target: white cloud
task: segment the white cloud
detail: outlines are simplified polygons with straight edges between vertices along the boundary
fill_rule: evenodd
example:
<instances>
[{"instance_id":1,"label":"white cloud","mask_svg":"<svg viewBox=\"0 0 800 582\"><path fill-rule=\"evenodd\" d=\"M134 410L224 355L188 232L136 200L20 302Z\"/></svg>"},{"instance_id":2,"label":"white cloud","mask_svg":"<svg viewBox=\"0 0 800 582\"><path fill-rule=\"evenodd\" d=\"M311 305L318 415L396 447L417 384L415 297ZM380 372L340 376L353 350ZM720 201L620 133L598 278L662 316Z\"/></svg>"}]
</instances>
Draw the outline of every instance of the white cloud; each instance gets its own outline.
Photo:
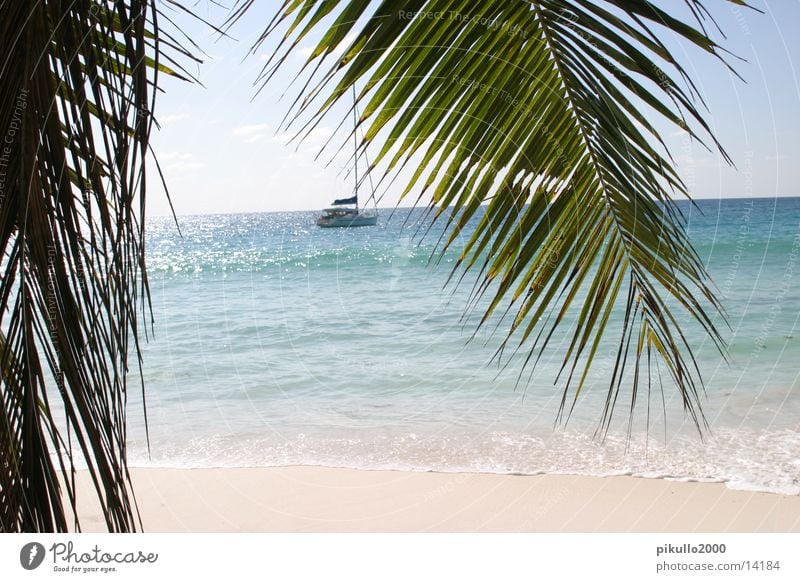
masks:
<instances>
[{"instance_id":1,"label":"white cloud","mask_svg":"<svg viewBox=\"0 0 800 582\"><path fill-rule=\"evenodd\" d=\"M252 135L258 133L262 133L269 129L269 124L263 123L258 124L253 124L245 125L234 128L233 134L239 136L245 136Z\"/></svg>"},{"instance_id":2,"label":"white cloud","mask_svg":"<svg viewBox=\"0 0 800 582\"><path fill-rule=\"evenodd\" d=\"M272 137L272 141L284 145L288 145L299 148L306 151L312 151L316 154L321 146L334 134L334 129L327 126L313 128L306 136L306 133L299 134L295 131L286 131Z\"/></svg>"},{"instance_id":3,"label":"white cloud","mask_svg":"<svg viewBox=\"0 0 800 582\"><path fill-rule=\"evenodd\" d=\"M172 152L163 152L158 155L159 161L165 163L176 161L184 160L188 159L192 157L192 153Z\"/></svg>"},{"instance_id":4,"label":"white cloud","mask_svg":"<svg viewBox=\"0 0 800 582\"><path fill-rule=\"evenodd\" d=\"M265 137L270 130L269 124L265 123L261 123L257 124L252 124L240 126L233 129L233 135L243 138L245 143L253 143Z\"/></svg>"},{"instance_id":5,"label":"white cloud","mask_svg":"<svg viewBox=\"0 0 800 582\"><path fill-rule=\"evenodd\" d=\"M351 33L344 37L337 47L333 50L333 54L338 55L343 55L345 51L349 48L352 43L356 38L356 35Z\"/></svg>"},{"instance_id":6,"label":"white cloud","mask_svg":"<svg viewBox=\"0 0 800 582\"><path fill-rule=\"evenodd\" d=\"M325 126L315 128L304 138L303 143L307 145L321 145L325 141L332 136L334 132L333 128Z\"/></svg>"},{"instance_id":7,"label":"white cloud","mask_svg":"<svg viewBox=\"0 0 800 582\"><path fill-rule=\"evenodd\" d=\"M280 143L286 145L296 137L296 132L287 132L285 131L280 133L273 136L272 139L273 142Z\"/></svg>"},{"instance_id":8,"label":"white cloud","mask_svg":"<svg viewBox=\"0 0 800 582\"><path fill-rule=\"evenodd\" d=\"M184 113L179 113L177 114L172 114L161 116L157 116L157 120L160 125L165 125L188 118L188 115Z\"/></svg>"},{"instance_id":9,"label":"white cloud","mask_svg":"<svg viewBox=\"0 0 800 582\"><path fill-rule=\"evenodd\" d=\"M195 159L192 153L172 151L174 152L165 152L159 153L157 157L160 165L164 172L170 174L179 174L205 167L205 164Z\"/></svg>"},{"instance_id":10,"label":"white cloud","mask_svg":"<svg viewBox=\"0 0 800 582\"><path fill-rule=\"evenodd\" d=\"M332 52L336 56L341 56L354 40L357 36L353 33L346 35L346 36ZM307 59L313 52L317 45L301 47L297 54Z\"/></svg>"}]
</instances>

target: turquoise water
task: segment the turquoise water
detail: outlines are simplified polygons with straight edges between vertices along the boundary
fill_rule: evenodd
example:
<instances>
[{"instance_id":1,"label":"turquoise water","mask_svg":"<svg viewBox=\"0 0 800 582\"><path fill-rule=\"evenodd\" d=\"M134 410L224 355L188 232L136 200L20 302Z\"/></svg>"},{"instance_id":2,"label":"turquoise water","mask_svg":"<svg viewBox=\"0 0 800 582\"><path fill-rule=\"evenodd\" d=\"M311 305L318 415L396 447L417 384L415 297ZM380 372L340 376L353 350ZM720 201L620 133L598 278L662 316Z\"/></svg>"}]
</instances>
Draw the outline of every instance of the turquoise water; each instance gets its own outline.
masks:
<instances>
[{"instance_id":1,"label":"turquoise water","mask_svg":"<svg viewBox=\"0 0 800 582\"><path fill-rule=\"evenodd\" d=\"M800 494L800 286L800 198L699 201L697 209L684 205L691 237L712 274L728 312L730 331L720 322L730 347L729 365L696 330L688 334L698 353L707 388L704 408L711 428L704 441L684 418L679 400L671 391L653 397L648 420L646 399L641 397L628 440L626 403L604 442L594 438L615 345L609 340L595 375L567 425L554 426L561 394L553 382L559 363L559 339L529 381L517 386L522 357L499 365L491 359L502 335L491 335L491 324L470 342L476 317L461 318L472 282L469 274L459 288L444 285L464 238L434 266L428 262L440 232L417 237L422 211L384 211L376 228L318 229L312 212L181 217L182 239L169 219L151 220L147 244L156 332L143 352L152 451L148 459L140 404L134 396L129 407L131 458L133 465L186 467L312 465L360 468L525 473L627 474L693 480L725 481L730 487Z\"/></svg>"}]
</instances>

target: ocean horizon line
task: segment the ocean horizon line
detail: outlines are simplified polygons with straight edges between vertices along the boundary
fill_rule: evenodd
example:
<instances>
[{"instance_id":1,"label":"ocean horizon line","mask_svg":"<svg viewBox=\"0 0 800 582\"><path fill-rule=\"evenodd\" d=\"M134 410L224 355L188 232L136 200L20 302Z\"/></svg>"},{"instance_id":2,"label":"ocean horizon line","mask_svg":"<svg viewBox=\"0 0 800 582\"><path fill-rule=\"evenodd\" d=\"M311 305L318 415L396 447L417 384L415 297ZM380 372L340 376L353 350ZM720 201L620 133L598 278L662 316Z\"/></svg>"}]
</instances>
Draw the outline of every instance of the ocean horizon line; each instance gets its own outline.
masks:
<instances>
[{"instance_id":1,"label":"ocean horizon line","mask_svg":"<svg viewBox=\"0 0 800 582\"><path fill-rule=\"evenodd\" d=\"M217 216L229 216L261 214L302 213L319 212L326 206L322 205L318 207L305 209L263 210L219 211L177 213L173 215L182 218ZM754 195L709 197L677 198L673 200L678 203L704 202L711 201L762 200L785 199L793 199L800 198L800 194L792 194L790 195ZM382 211L424 210L429 207L423 203L418 205L386 206L377 206L377 210ZM172 213L160 213L147 214L148 219L174 218Z\"/></svg>"}]
</instances>

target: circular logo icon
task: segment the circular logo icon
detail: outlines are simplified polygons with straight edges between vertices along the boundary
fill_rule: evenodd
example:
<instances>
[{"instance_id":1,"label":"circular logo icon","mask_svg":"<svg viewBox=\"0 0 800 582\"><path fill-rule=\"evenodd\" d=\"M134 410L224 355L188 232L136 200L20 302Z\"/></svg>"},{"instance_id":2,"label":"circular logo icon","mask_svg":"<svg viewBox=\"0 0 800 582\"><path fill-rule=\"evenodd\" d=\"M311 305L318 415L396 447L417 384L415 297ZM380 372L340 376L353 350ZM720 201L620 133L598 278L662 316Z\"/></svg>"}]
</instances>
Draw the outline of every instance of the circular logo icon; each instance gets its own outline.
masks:
<instances>
[{"instance_id":1,"label":"circular logo icon","mask_svg":"<svg viewBox=\"0 0 800 582\"><path fill-rule=\"evenodd\" d=\"M35 542L30 542L23 546L20 552L20 562L23 568L27 570L32 570L41 565L45 557L45 549L42 544Z\"/></svg>"}]
</instances>

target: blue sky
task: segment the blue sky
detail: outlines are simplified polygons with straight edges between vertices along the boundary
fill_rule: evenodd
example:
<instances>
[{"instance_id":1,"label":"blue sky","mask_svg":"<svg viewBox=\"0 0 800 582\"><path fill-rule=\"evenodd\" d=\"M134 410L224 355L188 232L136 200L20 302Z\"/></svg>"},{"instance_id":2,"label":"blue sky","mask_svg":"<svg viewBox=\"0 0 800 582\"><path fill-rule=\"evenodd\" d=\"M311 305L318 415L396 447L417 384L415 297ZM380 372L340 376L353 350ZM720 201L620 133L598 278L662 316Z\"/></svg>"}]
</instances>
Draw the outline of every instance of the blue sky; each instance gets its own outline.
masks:
<instances>
[{"instance_id":1,"label":"blue sky","mask_svg":"<svg viewBox=\"0 0 800 582\"><path fill-rule=\"evenodd\" d=\"M333 199L350 195L351 179L346 175L347 155L333 156L333 148L314 160L327 138L344 139L344 132L335 133L338 117L327 118L302 145L288 144L291 135L277 129L290 103L289 96L280 97L308 53L313 41L304 42L268 86L256 96L255 79L271 47L266 45L248 57L249 49L279 4L274 0L257 0L255 6L232 30L233 39L223 39L180 13L173 14L176 23L198 43L207 56L195 71L203 86L164 79L155 114L162 127L153 135L153 146L158 155L178 214L221 213L319 209ZM665 39L691 73L709 109L707 120L738 167L730 169L716 152L709 152L673 128L665 127L665 139L681 173L695 198L800 195L800 39L795 29L800 23L800 0L752 1L764 15L717 0L706 2L728 38L721 44L748 62L737 62L736 69L746 82L740 80L714 60L671 39ZM148 204L150 215L169 214L169 207L162 187L151 171ZM203 17L215 23L223 22L227 11L204 1L193 8ZM381 206L395 205L400 188L399 184L385 192Z\"/></svg>"}]
</instances>

